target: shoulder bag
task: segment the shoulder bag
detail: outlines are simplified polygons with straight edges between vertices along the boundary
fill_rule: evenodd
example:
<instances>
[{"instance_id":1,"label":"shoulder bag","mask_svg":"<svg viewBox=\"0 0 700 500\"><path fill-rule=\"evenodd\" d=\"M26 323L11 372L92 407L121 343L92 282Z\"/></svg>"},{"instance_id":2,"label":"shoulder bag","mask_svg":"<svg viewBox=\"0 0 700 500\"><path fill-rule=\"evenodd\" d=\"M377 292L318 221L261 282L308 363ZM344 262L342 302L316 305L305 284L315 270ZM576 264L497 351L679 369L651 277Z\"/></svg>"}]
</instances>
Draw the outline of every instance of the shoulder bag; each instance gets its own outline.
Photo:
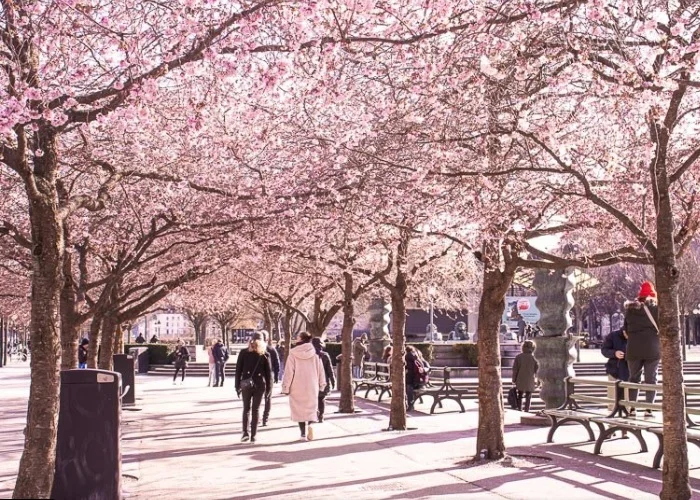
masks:
<instances>
[{"instance_id":1,"label":"shoulder bag","mask_svg":"<svg viewBox=\"0 0 700 500\"><path fill-rule=\"evenodd\" d=\"M656 332L658 336L659 331L658 327L655 320L654 320L653 316L650 311L646 304L642 304L645 312L648 318L654 327L656 331Z\"/></svg>"},{"instance_id":2,"label":"shoulder bag","mask_svg":"<svg viewBox=\"0 0 700 500\"><path fill-rule=\"evenodd\" d=\"M253 390L255 387L255 382L253 378L262 357L260 356L252 372L250 377L241 380L241 390Z\"/></svg>"}]
</instances>

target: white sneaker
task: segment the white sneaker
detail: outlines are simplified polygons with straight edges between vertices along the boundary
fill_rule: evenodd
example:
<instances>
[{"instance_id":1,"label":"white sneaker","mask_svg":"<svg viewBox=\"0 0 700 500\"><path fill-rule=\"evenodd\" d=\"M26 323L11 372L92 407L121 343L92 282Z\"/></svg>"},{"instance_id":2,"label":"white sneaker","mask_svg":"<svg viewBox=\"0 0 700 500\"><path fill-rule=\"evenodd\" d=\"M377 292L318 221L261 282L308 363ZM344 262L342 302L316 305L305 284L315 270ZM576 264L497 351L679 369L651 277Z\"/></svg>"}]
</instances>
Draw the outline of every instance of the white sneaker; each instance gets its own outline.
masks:
<instances>
[{"instance_id":1,"label":"white sneaker","mask_svg":"<svg viewBox=\"0 0 700 500\"><path fill-rule=\"evenodd\" d=\"M177 385L177 383L174 379L172 385Z\"/></svg>"}]
</instances>

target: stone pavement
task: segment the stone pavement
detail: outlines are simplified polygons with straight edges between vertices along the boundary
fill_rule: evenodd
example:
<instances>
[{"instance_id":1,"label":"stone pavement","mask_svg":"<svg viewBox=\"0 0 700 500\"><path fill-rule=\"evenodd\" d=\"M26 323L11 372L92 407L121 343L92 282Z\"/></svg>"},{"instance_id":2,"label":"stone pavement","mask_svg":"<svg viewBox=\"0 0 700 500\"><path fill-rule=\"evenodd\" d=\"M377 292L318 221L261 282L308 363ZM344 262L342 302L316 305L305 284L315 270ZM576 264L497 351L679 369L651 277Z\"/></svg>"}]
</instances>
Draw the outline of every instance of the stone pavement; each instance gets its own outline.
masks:
<instances>
[{"instance_id":1,"label":"stone pavement","mask_svg":"<svg viewBox=\"0 0 700 500\"><path fill-rule=\"evenodd\" d=\"M586 436L581 426L571 426L557 432L557 444L545 445L547 428L519 426L519 412L506 411L506 443L515 460L510 464L464 465L474 451L478 410L475 402L467 402L467 413L459 414L455 403L446 401L443 414L428 416L429 398L408 421L416 430L401 432L385 432L388 422L388 406L356 398L362 413L354 415L333 414L337 393L331 397L326 422L315 426L316 439L312 442L298 442L298 426L290 421L286 399L278 394L274 399L270 427L260 429L258 444L239 443L241 403L235 396L231 379L224 388L206 388L204 378L187 379L184 386L173 386L170 379L145 376L137 377L137 408L123 410L123 463L125 498L220 499L298 498L397 499L411 498L478 499L638 499L655 498L660 490L660 472L649 468L656 448L655 437L649 436L650 453L639 453L636 440L613 440L604 447L605 457L596 457L591 453L593 445L581 442ZM0 370L0 421L0 498L10 498L22 445L22 430L27 394L28 368L12 366ZM690 458L695 495L700 499L700 451L691 445Z\"/></svg>"}]
</instances>

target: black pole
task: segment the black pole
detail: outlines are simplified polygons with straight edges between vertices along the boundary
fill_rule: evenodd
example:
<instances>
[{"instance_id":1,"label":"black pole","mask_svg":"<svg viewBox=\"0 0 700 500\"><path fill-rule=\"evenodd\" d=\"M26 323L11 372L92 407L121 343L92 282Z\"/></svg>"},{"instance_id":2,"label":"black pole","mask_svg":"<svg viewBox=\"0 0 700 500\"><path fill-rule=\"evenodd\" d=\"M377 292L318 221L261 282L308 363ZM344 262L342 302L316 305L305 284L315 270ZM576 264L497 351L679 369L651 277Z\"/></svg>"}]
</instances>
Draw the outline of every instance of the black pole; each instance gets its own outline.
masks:
<instances>
[{"instance_id":1,"label":"black pole","mask_svg":"<svg viewBox=\"0 0 700 500\"><path fill-rule=\"evenodd\" d=\"M0 367L5 366L6 338L5 340L5 318L0 316Z\"/></svg>"}]
</instances>

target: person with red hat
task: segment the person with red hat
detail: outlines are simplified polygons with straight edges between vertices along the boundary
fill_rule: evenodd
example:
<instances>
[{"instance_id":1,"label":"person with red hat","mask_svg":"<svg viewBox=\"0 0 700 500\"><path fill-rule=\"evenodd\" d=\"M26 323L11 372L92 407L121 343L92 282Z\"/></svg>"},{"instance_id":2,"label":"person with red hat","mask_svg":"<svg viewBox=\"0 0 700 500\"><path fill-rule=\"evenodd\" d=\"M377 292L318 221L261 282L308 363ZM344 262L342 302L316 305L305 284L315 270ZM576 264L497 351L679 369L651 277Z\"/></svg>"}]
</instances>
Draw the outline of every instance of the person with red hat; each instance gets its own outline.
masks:
<instances>
[{"instance_id":1,"label":"person with red hat","mask_svg":"<svg viewBox=\"0 0 700 500\"><path fill-rule=\"evenodd\" d=\"M656 291L653 284L645 280L641 285L637 300L625 302L625 317L623 331L628 340L626 356L629 372L629 382L639 383L644 372L644 384L656 384L660 357L660 348L658 324L658 308L656 300ZM645 391L646 401L653 403L656 396L656 391ZM635 402L637 398L637 390L630 390L630 399ZM652 410L646 410L644 417L653 417ZM636 416L635 408L630 408L630 416Z\"/></svg>"}]
</instances>

